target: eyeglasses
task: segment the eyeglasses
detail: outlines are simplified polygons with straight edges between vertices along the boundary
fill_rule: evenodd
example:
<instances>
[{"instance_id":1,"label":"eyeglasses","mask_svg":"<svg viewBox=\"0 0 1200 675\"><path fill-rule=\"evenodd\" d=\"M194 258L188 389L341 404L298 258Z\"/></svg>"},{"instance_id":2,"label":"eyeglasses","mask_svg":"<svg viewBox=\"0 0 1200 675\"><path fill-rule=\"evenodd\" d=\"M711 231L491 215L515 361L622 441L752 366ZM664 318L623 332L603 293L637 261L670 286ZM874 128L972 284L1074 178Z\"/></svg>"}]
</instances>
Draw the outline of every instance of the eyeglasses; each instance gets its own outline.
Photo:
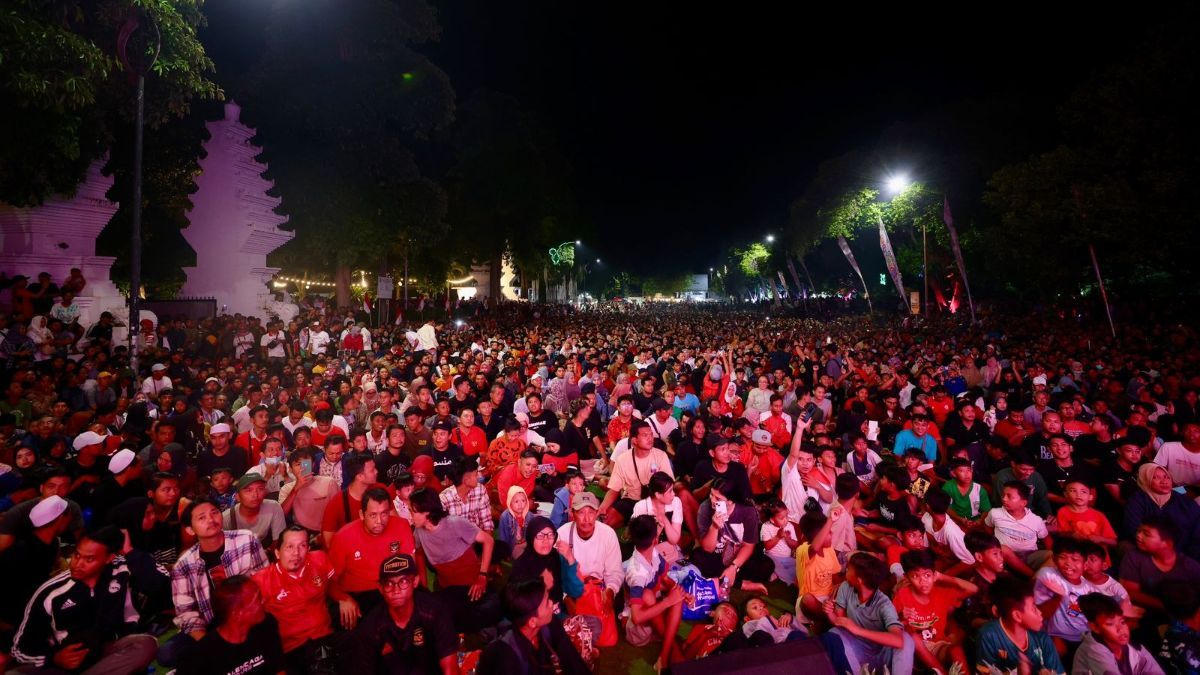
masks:
<instances>
[{"instance_id":1,"label":"eyeglasses","mask_svg":"<svg viewBox=\"0 0 1200 675\"><path fill-rule=\"evenodd\" d=\"M538 541L554 541L557 537L556 533L552 531L543 532L536 535L534 539Z\"/></svg>"},{"instance_id":2,"label":"eyeglasses","mask_svg":"<svg viewBox=\"0 0 1200 675\"><path fill-rule=\"evenodd\" d=\"M396 589L413 586L417 577L403 576L392 579L383 582L382 585L385 590Z\"/></svg>"}]
</instances>

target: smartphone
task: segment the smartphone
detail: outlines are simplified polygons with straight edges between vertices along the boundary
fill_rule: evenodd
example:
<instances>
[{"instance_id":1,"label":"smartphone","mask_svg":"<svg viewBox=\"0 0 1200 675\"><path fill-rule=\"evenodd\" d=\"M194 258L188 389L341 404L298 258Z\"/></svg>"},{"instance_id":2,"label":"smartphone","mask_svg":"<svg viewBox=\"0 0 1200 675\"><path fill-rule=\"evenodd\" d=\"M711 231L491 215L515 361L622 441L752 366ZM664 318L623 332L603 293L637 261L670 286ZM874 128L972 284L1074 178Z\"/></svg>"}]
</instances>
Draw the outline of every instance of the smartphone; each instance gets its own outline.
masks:
<instances>
[{"instance_id":1,"label":"smartphone","mask_svg":"<svg viewBox=\"0 0 1200 675\"><path fill-rule=\"evenodd\" d=\"M727 506L725 501L721 501L719 502L715 502L713 506L715 512L721 514L727 514Z\"/></svg>"},{"instance_id":2,"label":"smartphone","mask_svg":"<svg viewBox=\"0 0 1200 675\"><path fill-rule=\"evenodd\" d=\"M872 420L868 422L868 427L867 436L868 440L873 441L877 439L879 430L879 425L877 421Z\"/></svg>"},{"instance_id":3,"label":"smartphone","mask_svg":"<svg viewBox=\"0 0 1200 675\"><path fill-rule=\"evenodd\" d=\"M308 476L312 474L313 467L312 466L312 459L302 459L301 462L301 474L304 476Z\"/></svg>"},{"instance_id":4,"label":"smartphone","mask_svg":"<svg viewBox=\"0 0 1200 675\"><path fill-rule=\"evenodd\" d=\"M548 474L554 470L554 464L540 464L537 468L538 472L542 474Z\"/></svg>"},{"instance_id":5,"label":"smartphone","mask_svg":"<svg viewBox=\"0 0 1200 675\"><path fill-rule=\"evenodd\" d=\"M826 345L827 345L831 344L832 340L831 336L827 336L826 341Z\"/></svg>"},{"instance_id":6,"label":"smartphone","mask_svg":"<svg viewBox=\"0 0 1200 675\"><path fill-rule=\"evenodd\" d=\"M817 408L816 403L811 402L805 406L805 407L802 411L800 417L802 421L807 422L811 420Z\"/></svg>"}]
</instances>

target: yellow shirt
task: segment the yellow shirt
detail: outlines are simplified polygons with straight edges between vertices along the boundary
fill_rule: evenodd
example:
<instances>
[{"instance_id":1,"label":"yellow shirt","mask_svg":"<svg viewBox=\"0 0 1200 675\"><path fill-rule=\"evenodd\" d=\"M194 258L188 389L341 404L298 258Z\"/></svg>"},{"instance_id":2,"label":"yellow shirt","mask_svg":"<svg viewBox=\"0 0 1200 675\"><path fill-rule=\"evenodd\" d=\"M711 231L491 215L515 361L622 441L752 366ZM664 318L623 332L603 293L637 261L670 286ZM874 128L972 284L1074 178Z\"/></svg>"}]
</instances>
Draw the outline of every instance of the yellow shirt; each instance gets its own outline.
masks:
<instances>
[{"instance_id":1,"label":"yellow shirt","mask_svg":"<svg viewBox=\"0 0 1200 675\"><path fill-rule=\"evenodd\" d=\"M810 544L806 542L800 545L796 550L797 566L800 595L811 594L818 596L832 596L834 589L834 577L842 570L836 554L832 546L826 546L822 553L814 557L809 556Z\"/></svg>"}]
</instances>

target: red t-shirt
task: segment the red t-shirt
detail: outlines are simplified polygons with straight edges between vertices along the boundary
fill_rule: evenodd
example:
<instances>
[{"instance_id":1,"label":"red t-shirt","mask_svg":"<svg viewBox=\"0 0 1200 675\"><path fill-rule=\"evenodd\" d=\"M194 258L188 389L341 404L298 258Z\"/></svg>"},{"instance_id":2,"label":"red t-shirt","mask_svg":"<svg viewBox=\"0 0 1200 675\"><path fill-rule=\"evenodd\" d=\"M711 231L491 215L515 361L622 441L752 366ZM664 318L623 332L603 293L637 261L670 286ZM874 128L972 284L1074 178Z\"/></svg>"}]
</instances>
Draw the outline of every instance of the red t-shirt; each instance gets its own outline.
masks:
<instances>
[{"instance_id":1,"label":"red t-shirt","mask_svg":"<svg viewBox=\"0 0 1200 675\"><path fill-rule=\"evenodd\" d=\"M527 496L532 500L537 476L536 472L528 478L522 478L517 464L510 464L500 471L496 478L495 482L499 504L505 507L509 488L514 485L522 487L525 491Z\"/></svg>"},{"instance_id":2,"label":"red t-shirt","mask_svg":"<svg viewBox=\"0 0 1200 675\"><path fill-rule=\"evenodd\" d=\"M253 579L262 592L266 609L277 619L284 652L289 652L299 647L308 640L323 637L332 633L332 624L326 596L329 584L335 577L335 572L323 551L312 551L308 555L304 566L296 576L283 570L278 563L273 564L255 574Z\"/></svg>"},{"instance_id":3,"label":"red t-shirt","mask_svg":"<svg viewBox=\"0 0 1200 675\"><path fill-rule=\"evenodd\" d=\"M476 456L486 451L488 447L488 443L485 432L477 426L473 426L464 434L461 427L456 427L451 436L451 443L457 444L461 446L465 454L469 456Z\"/></svg>"},{"instance_id":4,"label":"red t-shirt","mask_svg":"<svg viewBox=\"0 0 1200 675\"><path fill-rule=\"evenodd\" d=\"M262 454L263 446L267 437L266 435L261 439L255 438L252 431L248 431L237 436L234 445L244 449L247 453L248 465L253 466L259 464Z\"/></svg>"},{"instance_id":5,"label":"red t-shirt","mask_svg":"<svg viewBox=\"0 0 1200 675\"><path fill-rule=\"evenodd\" d=\"M352 522L342 527L333 538L328 558L336 571L340 589L349 592L359 592L378 589L379 568L384 560L399 553L415 555L415 542L411 528L407 520L393 515L384 531L378 536L369 535L361 522Z\"/></svg>"},{"instance_id":6,"label":"red t-shirt","mask_svg":"<svg viewBox=\"0 0 1200 675\"><path fill-rule=\"evenodd\" d=\"M329 532L338 532L346 523L360 520L362 515L361 500L353 497L346 488L327 501L322 520L322 531ZM394 498L395 494L393 489L381 483L376 483L370 487L379 487L387 489L390 495Z\"/></svg>"},{"instance_id":7,"label":"red t-shirt","mask_svg":"<svg viewBox=\"0 0 1200 675\"><path fill-rule=\"evenodd\" d=\"M345 437L345 432L339 427L335 425L331 427L328 433L322 433L314 424L310 429L312 440L312 444L317 447L323 447L327 439L332 436L340 436Z\"/></svg>"},{"instance_id":8,"label":"red t-shirt","mask_svg":"<svg viewBox=\"0 0 1200 675\"><path fill-rule=\"evenodd\" d=\"M944 586L935 584L930 594L930 598L927 604L919 602L914 595L911 587L905 586L896 592L893 603L905 629L924 640L934 642L946 639L947 618L953 610L961 602L962 596L957 590Z\"/></svg>"},{"instance_id":9,"label":"red t-shirt","mask_svg":"<svg viewBox=\"0 0 1200 675\"><path fill-rule=\"evenodd\" d=\"M1116 540L1117 536L1109 521L1104 514L1093 508L1089 508L1082 513L1076 513L1068 506L1064 506L1058 511L1057 516L1058 529L1061 534L1082 538L1102 537Z\"/></svg>"}]
</instances>

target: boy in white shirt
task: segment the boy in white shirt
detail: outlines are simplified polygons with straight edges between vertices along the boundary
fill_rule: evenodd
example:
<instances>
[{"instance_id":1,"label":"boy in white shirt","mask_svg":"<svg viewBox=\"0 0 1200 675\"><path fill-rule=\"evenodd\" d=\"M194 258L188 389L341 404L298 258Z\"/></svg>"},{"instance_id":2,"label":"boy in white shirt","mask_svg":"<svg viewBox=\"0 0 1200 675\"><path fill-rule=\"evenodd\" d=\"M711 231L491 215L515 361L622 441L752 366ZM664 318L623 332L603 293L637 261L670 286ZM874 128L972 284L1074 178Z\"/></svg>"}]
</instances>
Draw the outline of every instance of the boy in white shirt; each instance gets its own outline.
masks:
<instances>
[{"instance_id":1,"label":"boy in white shirt","mask_svg":"<svg viewBox=\"0 0 1200 675\"><path fill-rule=\"evenodd\" d=\"M1039 551L1039 541L1044 541L1047 546L1053 546L1044 521L1027 508L1032 491L1028 484L1016 479L1003 484L1001 494L1001 507L991 509L983 522L1000 542L1006 564L1010 569L1031 578L1035 570L1047 559L1048 551Z\"/></svg>"}]
</instances>

